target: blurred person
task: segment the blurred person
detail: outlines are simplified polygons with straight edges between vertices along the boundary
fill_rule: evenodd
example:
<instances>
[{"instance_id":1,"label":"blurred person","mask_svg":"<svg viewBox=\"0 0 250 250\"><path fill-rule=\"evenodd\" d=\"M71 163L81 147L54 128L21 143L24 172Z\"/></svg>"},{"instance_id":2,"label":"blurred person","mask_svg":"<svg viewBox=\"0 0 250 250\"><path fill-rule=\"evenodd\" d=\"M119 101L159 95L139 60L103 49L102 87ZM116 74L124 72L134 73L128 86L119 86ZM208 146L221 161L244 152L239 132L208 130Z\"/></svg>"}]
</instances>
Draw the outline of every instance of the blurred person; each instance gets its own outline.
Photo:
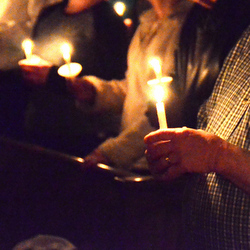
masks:
<instances>
[{"instance_id":1,"label":"blurred person","mask_svg":"<svg viewBox=\"0 0 250 250\"><path fill-rule=\"evenodd\" d=\"M154 78L154 71L148 67L150 58L154 56L159 56L163 61L169 63L163 63L163 75L171 75L174 70L174 60L173 55L176 48L180 30L187 13L193 5L189 2L184 0L177 0L165 1L153 0L149 2L154 6L141 16L141 22L133 37L129 48L128 57L128 69L126 73L126 78L120 81L115 80L107 81L92 75L82 78L78 78L69 83L69 88L75 96L79 106L83 112L88 112L89 108L93 113L111 111L115 113L122 112L122 118L120 132L117 137L110 137L103 143L92 153L85 158L85 166L94 165L98 162L114 165L121 167L129 167L143 156L144 149L143 138L146 133L153 130L149 123L145 115L147 108L147 104L145 98L145 91L147 91L147 80Z\"/></svg>"},{"instance_id":2,"label":"blurred person","mask_svg":"<svg viewBox=\"0 0 250 250\"><path fill-rule=\"evenodd\" d=\"M0 70L3 71L9 70L17 67L19 61L23 56L23 52L21 46L22 41L28 36L30 35L34 24L41 10L46 7L62 0L27 0L23 1L17 0L2 0L0 4L0 42L1 50L0 54L2 59L0 63Z\"/></svg>"},{"instance_id":3,"label":"blurred person","mask_svg":"<svg viewBox=\"0 0 250 250\"><path fill-rule=\"evenodd\" d=\"M235 47L230 53L225 62L212 94L208 101L201 107L198 118L199 123L198 130L192 129L186 127L160 130L151 133L144 138L147 148L146 154L153 176L162 181L169 182L185 174L189 174L189 177L183 202L185 231L183 235L186 241L186 249L250 249L250 240L249 236L250 228L249 220L250 216L250 172L249 115L249 95L250 25Z\"/></svg>"},{"instance_id":4,"label":"blurred person","mask_svg":"<svg viewBox=\"0 0 250 250\"><path fill-rule=\"evenodd\" d=\"M122 112L121 126L119 135L108 139L85 158L85 166L89 167L94 166L99 162L136 171L147 171L148 166L144 156L145 146L143 140L144 136L158 127L157 120L155 123L155 105L151 105L147 98L148 87L146 81L155 78L153 70L148 63L151 57L159 57L162 62L162 76L173 76L173 82L169 85L170 93L165 104L169 127L184 126L196 127L196 118L199 106L209 97L225 57L238 38L246 27L248 22L249 1L222 0L214 1L200 1L194 5L188 1L169 1L149 0L153 8L144 13L140 19L140 24L131 42L128 54L128 68L125 79L121 81L113 80L108 82L93 76L76 79L68 85L77 100L77 105L85 112L103 112L108 109L114 112Z\"/></svg>"},{"instance_id":5,"label":"blurred person","mask_svg":"<svg viewBox=\"0 0 250 250\"><path fill-rule=\"evenodd\" d=\"M108 80L114 78L119 79L123 78L126 68L126 62L128 41L127 39L126 28L122 20L114 11L112 6L105 0L66 0L62 2L48 7L40 14L32 32L32 39L34 43L34 48L33 53L49 63L51 67L22 67L24 81L30 91L29 102L26 112L25 127L29 140L42 145L74 154L85 154L85 150L92 148L108 134L113 134L115 129L111 130L110 125L106 125L107 121L115 124L117 119L109 113L101 114L98 116L89 115L83 116L81 112L75 108L74 99L71 94L67 91L65 78L58 75L57 70L64 62L60 48L61 44L65 42L69 43L73 48L71 58L72 61L82 64L82 70L81 75L86 75L93 74Z\"/></svg>"},{"instance_id":6,"label":"blurred person","mask_svg":"<svg viewBox=\"0 0 250 250\"><path fill-rule=\"evenodd\" d=\"M30 36L33 26L38 16L42 9L62 0L26 0L22 1L18 0L2 0L0 3L0 49L1 47L0 55L1 59L0 64L0 134L15 136L19 137L23 132L23 112L25 108L27 98L26 93L20 83L21 76L19 70L18 61L23 59L22 41L26 38Z\"/></svg>"}]
</instances>

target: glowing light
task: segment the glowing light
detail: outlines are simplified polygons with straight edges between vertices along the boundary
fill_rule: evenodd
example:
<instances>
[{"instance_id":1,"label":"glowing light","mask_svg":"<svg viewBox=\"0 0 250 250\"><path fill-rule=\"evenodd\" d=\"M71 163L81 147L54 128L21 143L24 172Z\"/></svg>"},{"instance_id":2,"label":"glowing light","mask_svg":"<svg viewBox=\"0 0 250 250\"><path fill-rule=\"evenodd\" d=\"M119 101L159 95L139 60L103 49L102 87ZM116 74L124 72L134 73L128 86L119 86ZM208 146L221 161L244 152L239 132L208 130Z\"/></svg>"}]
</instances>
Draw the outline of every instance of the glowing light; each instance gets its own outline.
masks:
<instances>
[{"instance_id":1,"label":"glowing light","mask_svg":"<svg viewBox=\"0 0 250 250\"><path fill-rule=\"evenodd\" d=\"M0 20L3 21L1 20L5 13L9 3L9 0L1 0L0 5Z\"/></svg>"},{"instance_id":2,"label":"glowing light","mask_svg":"<svg viewBox=\"0 0 250 250\"><path fill-rule=\"evenodd\" d=\"M161 80L162 76L162 69L161 60L159 58L155 57L151 59L150 60L149 62L151 66L152 66L156 76L159 81Z\"/></svg>"},{"instance_id":3,"label":"glowing light","mask_svg":"<svg viewBox=\"0 0 250 250\"><path fill-rule=\"evenodd\" d=\"M22 66L26 65L27 67L27 65L32 66L44 66L51 67L52 65L51 63L45 60L44 60L38 56L37 55L33 55L27 59L23 59L18 62L19 65Z\"/></svg>"},{"instance_id":4,"label":"glowing light","mask_svg":"<svg viewBox=\"0 0 250 250\"><path fill-rule=\"evenodd\" d=\"M84 159L79 157L76 157L75 159L77 162L84 163Z\"/></svg>"},{"instance_id":5,"label":"glowing light","mask_svg":"<svg viewBox=\"0 0 250 250\"><path fill-rule=\"evenodd\" d=\"M22 47L24 51L26 58L26 59L30 59L32 57L32 53L34 46L34 44L32 40L30 39L25 39L22 43Z\"/></svg>"},{"instance_id":6,"label":"glowing light","mask_svg":"<svg viewBox=\"0 0 250 250\"><path fill-rule=\"evenodd\" d=\"M109 166L101 163L99 163L97 164L99 168L107 170L111 169L110 168Z\"/></svg>"},{"instance_id":7,"label":"glowing light","mask_svg":"<svg viewBox=\"0 0 250 250\"><path fill-rule=\"evenodd\" d=\"M68 64L72 61L71 60L72 46L71 45L67 43L63 43L61 46L61 52L63 56L63 60L64 59L66 64Z\"/></svg>"},{"instance_id":8,"label":"glowing light","mask_svg":"<svg viewBox=\"0 0 250 250\"><path fill-rule=\"evenodd\" d=\"M163 87L163 83L169 82L172 81L172 77L162 77L162 68L161 61L160 59L155 57L156 58L152 58L149 62L152 67L153 67L156 77L157 78L150 81L148 81L148 85L150 85L152 89L153 95L156 102L156 107L157 113L160 129L165 129L168 127L167 124L167 120L165 110L165 106L163 101L165 94L164 88Z\"/></svg>"},{"instance_id":9,"label":"glowing light","mask_svg":"<svg viewBox=\"0 0 250 250\"><path fill-rule=\"evenodd\" d=\"M123 16L126 10L126 5L122 2L116 2L113 7L116 12L119 16Z\"/></svg>"},{"instance_id":10,"label":"glowing light","mask_svg":"<svg viewBox=\"0 0 250 250\"><path fill-rule=\"evenodd\" d=\"M73 78L77 76L81 72L82 68L82 66L78 63L69 63L62 65L58 70L58 74L63 77L68 78Z\"/></svg>"},{"instance_id":11,"label":"glowing light","mask_svg":"<svg viewBox=\"0 0 250 250\"><path fill-rule=\"evenodd\" d=\"M161 85L157 85L157 87L156 85L153 91L153 94L155 98L156 101L158 102L163 101L164 95L164 90L162 86Z\"/></svg>"},{"instance_id":12,"label":"glowing light","mask_svg":"<svg viewBox=\"0 0 250 250\"><path fill-rule=\"evenodd\" d=\"M127 27L131 27L133 24L133 22L131 18L126 18L125 20L124 18L124 23Z\"/></svg>"}]
</instances>

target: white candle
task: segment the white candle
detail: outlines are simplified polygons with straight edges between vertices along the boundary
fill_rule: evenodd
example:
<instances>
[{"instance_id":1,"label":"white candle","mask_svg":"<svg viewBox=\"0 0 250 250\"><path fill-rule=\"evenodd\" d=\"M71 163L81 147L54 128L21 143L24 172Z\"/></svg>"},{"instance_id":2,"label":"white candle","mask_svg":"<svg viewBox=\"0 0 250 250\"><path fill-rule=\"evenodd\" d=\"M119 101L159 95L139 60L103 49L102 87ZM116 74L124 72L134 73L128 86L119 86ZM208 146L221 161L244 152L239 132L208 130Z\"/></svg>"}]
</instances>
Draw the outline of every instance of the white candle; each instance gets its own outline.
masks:
<instances>
[{"instance_id":1,"label":"white candle","mask_svg":"<svg viewBox=\"0 0 250 250\"><path fill-rule=\"evenodd\" d=\"M167 123L166 115L165 111L165 107L163 102L157 102L156 105L158 120L160 129L164 129L168 128Z\"/></svg>"},{"instance_id":2,"label":"white candle","mask_svg":"<svg viewBox=\"0 0 250 250\"><path fill-rule=\"evenodd\" d=\"M157 79L154 79L148 82L149 85L153 86L154 97L156 101L156 107L159 125L160 129L164 129L168 128L167 124L167 120L165 110L165 106L163 101L164 95L164 89L162 85L166 80L168 82L172 80L172 78L170 77L168 77L165 79L162 78L162 71L161 62L159 58L152 58L149 63L150 63L153 68Z\"/></svg>"},{"instance_id":3,"label":"white candle","mask_svg":"<svg viewBox=\"0 0 250 250\"><path fill-rule=\"evenodd\" d=\"M154 98L156 101L156 107L158 119L160 129L165 129L168 127L167 124L167 120L165 110L165 106L163 100L165 92L163 86L159 84L159 83L158 79L154 79L157 81L149 81L148 84L152 86L150 87L153 87L153 92Z\"/></svg>"}]
</instances>

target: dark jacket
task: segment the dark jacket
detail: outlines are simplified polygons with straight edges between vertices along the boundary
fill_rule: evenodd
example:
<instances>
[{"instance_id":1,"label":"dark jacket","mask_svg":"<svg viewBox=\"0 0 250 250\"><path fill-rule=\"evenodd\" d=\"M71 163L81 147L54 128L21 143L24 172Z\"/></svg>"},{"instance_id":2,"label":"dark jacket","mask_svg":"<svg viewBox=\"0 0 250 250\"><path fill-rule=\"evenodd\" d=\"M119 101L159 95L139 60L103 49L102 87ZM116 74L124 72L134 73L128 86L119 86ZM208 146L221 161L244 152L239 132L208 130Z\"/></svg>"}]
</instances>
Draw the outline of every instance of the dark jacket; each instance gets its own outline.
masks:
<instances>
[{"instance_id":1,"label":"dark jacket","mask_svg":"<svg viewBox=\"0 0 250 250\"><path fill-rule=\"evenodd\" d=\"M45 60L49 60L57 66L64 64L60 49L60 45L64 42L68 42L73 46L72 57L72 61L80 63L83 66L82 75L93 75L107 80L114 79L123 79L127 64L127 50L128 46L127 31L122 19L115 13L112 6L108 2L104 1L95 5L90 8L78 13L70 15L64 13L65 3L60 3L46 8L40 15L34 28L32 38L35 43L34 53L42 56Z\"/></svg>"},{"instance_id":2,"label":"dark jacket","mask_svg":"<svg viewBox=\"0 0 250 250\"><path fill-rule=\"evenodd\" d=\"M216 80L222 67L224 61L230 50L234 46L241 35L248 25L250 20L250 0L219 0L212 10L205 9L199 5L195 5L189 14L183 27L180 39L179 48L176 54L176 83L175 85L177 93L184 98L183 103L182 115L183 119L183 125L191 127L196 127L196 119L198 110L200 106L210 95Z\"/></svg>"},{"instance_id":3,"label":"dark jacket","mask_svg":"<svg viewBox=\"0 0 250 250\"><path fill-rule=\"evenodd\" d=\"M195 128L197 121L197 115L199 108L203 102L207 100L211 93L224 61L230 50L236 43L239 37L248 26L250 17L250 0L218 0L214 7L210 10L203 7L198 4L194 5L188 15L181 31L179 45L175 55L176 65L174 80L171 85L174 98L169 101L166 107L166 111L169 127L178 127L185 126ZM152 124L158 129L156 112L149 112L149 116Z\"/></svg>"}]
</instances>

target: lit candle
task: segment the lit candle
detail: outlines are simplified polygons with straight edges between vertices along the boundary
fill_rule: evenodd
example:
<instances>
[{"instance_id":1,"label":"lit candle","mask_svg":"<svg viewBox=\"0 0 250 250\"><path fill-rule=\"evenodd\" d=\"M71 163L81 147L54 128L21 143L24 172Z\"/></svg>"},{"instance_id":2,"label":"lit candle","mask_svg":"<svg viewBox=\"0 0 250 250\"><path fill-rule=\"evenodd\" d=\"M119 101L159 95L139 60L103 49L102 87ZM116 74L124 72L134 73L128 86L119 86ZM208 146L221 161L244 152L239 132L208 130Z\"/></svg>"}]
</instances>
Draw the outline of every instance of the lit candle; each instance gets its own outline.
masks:
<instances>
[{"instance_id":1,"label":"lit candle","mask_svg":"<svg viewBox=\"0 0 250 250\"><path fill-rule=\"evenodd\" d=\"M155 101L156 99L156 107L158 120L160 129L165 129L168 127L167 124L167 120L165 110L165 106L163 101L165 93L163 86L159 84L159 80L158 79L154 79L149 81L148 80L148 85L152 88L152 92L154 99ZM170 77L165 77L160 80L165 83L169 82L173 79Z\"/></svg>"},{"instance_id":2,"label":"lit candle","mask_svg":"<svg viewBox=\"0 0 250 250\"><path fill-rule=\"evenodd\" d=\"M66 65L68 65L69 71L70 74L71 70L70 65L71 61L71 57L72 47L67 43L63 43L65 44L62 44L61 48L61 52L63 56L64 62L65 60Z\"/></svg>"},{"instance_id":3,"label":"lit candle","mask_svg":"<svg viewBox=\"0 0 250 250\"><path fill-rule=\"evenodd\" d=\"M72 63L71 60L71 56L72 48L69 43L65 43L61 46L61 50L65 64L61 66L58 70L58 74L63 77L68 78L73 78L77 76L81 71L82 70L82 66L78 63Z\"/></svg>"},{"instance_id":4,"label":"lit candle","mask_svg":"<svg viewBox=\"0 0 250 250\"><path fill-rule=\"evenodd\" d=\"M25 55L26 58L19 61L18 64L21 66L32 66L37 67L35 66L42 67L51 67L52 65L51 63L34 54L33 53L34 44L32 40L30 39L25 39L22 43L22 47L24 51Z\"/></svg>"},{"instance_id":5,"label":"lit candle","mask_svg":"<svg viewBox=\"0 0 250 250\"><path fill-rule=\"evenodd\" d=\"M167 120L165 110L165 106L163 101L165 93L164 89L162 85L164 83L168 83L172 81L172 77L162 77L162 73L161 64L160 60L158 58L154 58L150 60L150 63L153 68L156 75L156 79L155 79L148 81L148 83L153 89L154 98L156 101L156 107L159 124L160 129L164 129L168 128L167 124Z\"/></svg>"},{"instance_id":6,"label":"lit candle","mask_svg":"<svg viewBox=\"0 0 250 250\"><path fill-rule=\"evenodd\" d=\"M32 41L33 40L27 39L25 39L22 43L22 47L24 51L26 58L27 59L31 59L32 57L32 53L34 45Z\"/></svg>"}]
</instances>

